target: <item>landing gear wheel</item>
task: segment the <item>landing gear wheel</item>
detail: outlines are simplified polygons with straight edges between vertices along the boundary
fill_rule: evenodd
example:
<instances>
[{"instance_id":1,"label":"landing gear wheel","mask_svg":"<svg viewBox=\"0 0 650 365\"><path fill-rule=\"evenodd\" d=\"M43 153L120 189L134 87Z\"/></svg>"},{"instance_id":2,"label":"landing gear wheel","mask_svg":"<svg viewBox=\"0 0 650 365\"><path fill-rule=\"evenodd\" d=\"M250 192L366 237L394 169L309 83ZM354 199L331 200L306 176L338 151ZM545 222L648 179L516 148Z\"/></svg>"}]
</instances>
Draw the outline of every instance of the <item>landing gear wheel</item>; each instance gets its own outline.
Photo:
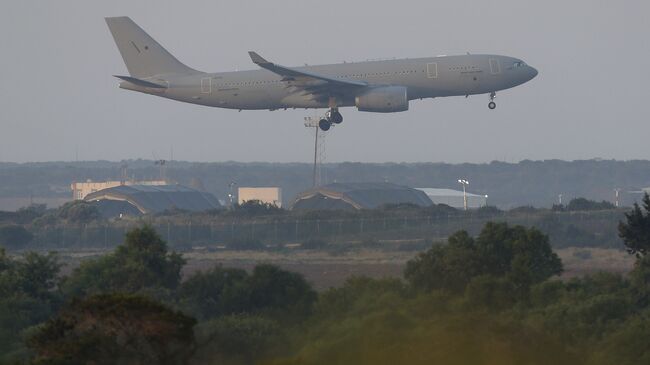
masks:
<instances>
[{"instance_id":1,"label":"landing gear wheel","mask_svg":"<svg viewBox=\"0 0 650 365\"><path fill-rule=\"evenodd\" d=\"M332 111L330 114L330 118L331 122L335 124L339 124L342 123L343 119L343 117L340 112L336 111Z\"/></svg>"},{"instance_id":2,"label":"landing gear wheel","mask_svg":"<svg viewBox=\"0 0 650 365\"><path fill-rule=\"evenodd\" d=\"M491 109L492 110L496 108L496 103L492 101L491 102L490 101L488 105L489 109Z\"/></svg>"},{"instance_id":3,"label":"landing gear wheel","mask_svg":"<svg viewBox=\"0 0 650 365\"><path fill-rule=\"evenodd\" d=\"M331 122L327 119L321 119L319 122L319 128L323 131L327 131L329 130L331 126Z\"/></svg>"}]
</instances>

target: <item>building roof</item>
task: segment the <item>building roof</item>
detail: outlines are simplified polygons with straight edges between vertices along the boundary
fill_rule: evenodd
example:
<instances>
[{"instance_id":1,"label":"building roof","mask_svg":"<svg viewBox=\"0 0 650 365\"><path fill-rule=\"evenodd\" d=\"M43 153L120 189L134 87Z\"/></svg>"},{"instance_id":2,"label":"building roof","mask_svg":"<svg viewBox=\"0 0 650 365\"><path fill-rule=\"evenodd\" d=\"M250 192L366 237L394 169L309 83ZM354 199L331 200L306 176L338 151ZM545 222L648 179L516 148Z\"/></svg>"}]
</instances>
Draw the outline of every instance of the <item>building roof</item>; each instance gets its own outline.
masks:
<instances>
[{"instance_id":1,"label":"building roof","mask_svg":"<svg viewBox=\"0 0 650 365\"><path fill-rule=\"evenodd\" d=\"M221 207L218 201L212 194L206 193L180 185L121 185L92 193L86 196L84 200L89 201L99 201L104 200L125 201L136 207L142 214L157 213L172 209L178 209L192 211L202 211L206 210L217 209Z\"/></svg>"},{"instance_id":2,"label":"building roof","mask_svg":"<svg viewBox=\"0 0 650 365\"><path fill-rule=\"evenodd\" d=\"M303 192L297 196L292 205L293 209L307 209L311 210L322 209L343 209L351 207L355 209L373 209L388 204L412 204L422 206L429 206L433 204L424 192L404 186L387 183L334 183Z\"/></svg>"},{"instance_id":3,"label":"building roof","mask_svg":"<svg viewBox=\"0 0 650 365\"><path fill-rule=\"evenodd\" d=\"M423 192L429 196L450 196L463 197L464 193L461 191L451 189L441 188L414 188ZM479 197L484 198L484 195L480 195L474 194L468 192L465 194L469 197Z\"/></svg>"}]
</instances>

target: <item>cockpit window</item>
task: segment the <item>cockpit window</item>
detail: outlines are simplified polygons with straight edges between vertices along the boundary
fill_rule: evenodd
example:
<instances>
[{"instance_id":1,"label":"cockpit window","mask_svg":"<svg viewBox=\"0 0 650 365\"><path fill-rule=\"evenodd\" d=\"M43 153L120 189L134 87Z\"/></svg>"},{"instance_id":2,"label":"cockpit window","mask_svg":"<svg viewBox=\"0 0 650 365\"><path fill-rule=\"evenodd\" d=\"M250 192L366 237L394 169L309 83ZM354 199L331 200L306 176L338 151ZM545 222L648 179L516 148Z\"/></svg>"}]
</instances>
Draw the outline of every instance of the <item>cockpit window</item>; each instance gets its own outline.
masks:
<instances>
[{"instance_id":1,"label":"cockpit window","mask_svg":"<svg viewBox=\"0 0 650 365\"><path fill-rule=\"evenodd\" d=\"M525 66L525 63L522 61L516 61L515 63L514 61L513 67L516 68Z\"/></svg>"}]
</instances>

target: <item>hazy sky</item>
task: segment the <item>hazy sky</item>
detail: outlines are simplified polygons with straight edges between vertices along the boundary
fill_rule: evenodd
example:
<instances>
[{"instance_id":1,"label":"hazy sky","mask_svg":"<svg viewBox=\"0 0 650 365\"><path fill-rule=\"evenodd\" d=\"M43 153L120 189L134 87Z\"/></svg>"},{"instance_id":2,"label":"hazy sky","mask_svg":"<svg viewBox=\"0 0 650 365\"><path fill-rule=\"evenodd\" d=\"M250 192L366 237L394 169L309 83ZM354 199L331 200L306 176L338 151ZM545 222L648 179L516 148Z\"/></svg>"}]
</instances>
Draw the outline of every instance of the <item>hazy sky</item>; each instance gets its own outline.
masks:
<instances>
[{"instance_id":1,"label":"hazy sky","mask_svg":"<svg viewBox=\"0 0 650 365\"><path fill-rule=\"evenodd\" d=\"M389 114L362 113L353 108L342 108L345 122L327 133L325 161L400 162L484 162L493 160L614 158L619 159L650 159L650 70L650 1L539 0L462 1L457 0L341 1L337 0L255 1L58 1L4 0L0 12L0 161L35 161L100 159L169 158L172 145L175 159L199 161L309 161L312 157L313 132L303 127L303 118L314 111L235 111L187 104L119 89L112 74L126 74L126 69L103 19L107 16L128 15L186 65L206 72L255 69L246 52L254 49L267 58L288 66L393 57L415 57L466 53L497 53L522 58L541 72L537 78L527 84L498 94L496 111L487 110L488 96L445 98L411 102L409 112Z\"/></svg>"}]
</instances>

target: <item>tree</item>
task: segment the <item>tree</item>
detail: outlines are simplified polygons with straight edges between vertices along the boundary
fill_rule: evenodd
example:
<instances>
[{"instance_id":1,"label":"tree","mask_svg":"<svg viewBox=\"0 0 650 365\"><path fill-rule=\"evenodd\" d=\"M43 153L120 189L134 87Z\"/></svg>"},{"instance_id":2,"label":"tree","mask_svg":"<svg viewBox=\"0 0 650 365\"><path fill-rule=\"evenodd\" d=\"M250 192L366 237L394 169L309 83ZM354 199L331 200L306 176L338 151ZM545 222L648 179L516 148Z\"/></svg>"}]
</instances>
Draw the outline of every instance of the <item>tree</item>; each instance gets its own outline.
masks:
<instances>
[{"instance_id":1,"label":"tree","mask_svg":"<svg viewBox=\"0 0 650 365\"><path fill-rule=\"evenodd\" d=\"M20 333L27 328L46 320L53 314L63 301L56 290L61 265L56 254L52 253L44 255L29 252L22 258L12 258L6 255L4 250L0 248L0 355L0 363L7 363L15 361L11 357L12 351L20 351L22 344L20 340Z\"/></svg>"},{"instance_id":2,"label":"tree","mask_svg":"<svg viewBox=\"0 0 650 365\"><path fill-rule=\"evenodd\" d=\"M565 210L572 211L584 211L607 210L616 209L615 205L610 202L604 200L600 202L595 201L584 198L575 198L570 201Z\"/></svg>"},{"instance_id":3,"label":"tree","mask_svg":"<svg viewBox=\"0 0 650 365\"><path fill-rule=\"evenodd\" d=\"M58 218L65 220L70 223L87 223L96 220L100 218L100 213L96 206L85 201L77 200L78 201L69 202L60 207L57 212Z\"/></svg>"},{"instance_id":4,"label":"tree","mask_svg":"<svg viewBox=\"0 0 650 365\"><path fill-rule=\"evenodd\" d=\"M83 300L75 300L58 315L48 321L28 339L28 346L34 350L37 355L34 364L64 363L69 364L187 364L194 348L193 327L196 321L180 312L176 312L156 302L140 296L121 294L94 295Z\"/></svg>"},{"instance_id":5,"label":"tree","mask_svg":"<svg viewBox=\"0 0 650 365\"><path fill-rule=\"evenodd\" d=\"M405 278L416 288L425 290L442 289L457 293L463 292L471 280L479 276L492 276L496 278L507 278L517 291L523 295L527 293L530 286L562 272L562 264L559 258L552 250L547 237L534 227L529 229L519 226L511 227L504 223L487 223L477 238L472 238L464 231L455 232L448 240L448 244L444 246L435 246L408 262L405 271ZM484 284L490 281L484 278Z\"/></svg>"},{"instance_id":6,"label":"tree","mask_svg":"<svg viewBox=\"0 0 650 365\"><path fill-rule=\"evenodd\" d=\"M311 287L301 274L296 273L283 270L276 266L268 264L262 264L255 267L249 281L251 295L250 300L252 309L258 311L265 312L269 312L295 318L300 318L308 315L311 311L313 305L317 298L317 294Z\"/></svg>"},{"instance_id":7,"label":"tree","mask_svg":"<svg viewBox=\"0 0 650 365\"><path fill-rule=\"evenodd\" d=\"M13 249L19 249L23 248L33 239L33 235L22 226L16 225L7 225L0 227L0 245Z\"/></svg>"},{"instance_id":8,"label":"tree","mask_svg":"<svg viewBox=\"0 0 650 365\"><path fill-rule=\"evenodd\" d=\"M250 311L250 288L248 284L249 276L245 270L216 266L207 272L198 271L181 284L178 294L179 303L184 310L200 319L207 319L220 316L241 313Z\"/></svg>"},{"instance_id":9,"label":"tree","mask_svg":"<svg viewBox=\"0 0 650 365\"><path fill-rule=\"evenodd\" d=\"M650 196L645 192L642 202L643 209L635 202L632 212L625 213L626 222L619 222L619 236L623 241L628 253L633 254L638 258L647 254L650 249Z\"/></svg>"},{"instance_id":10,"label":"tree","mask_svg":"<svg viewBox=\"0 0 650 365\"><path fill-rule=\"evenodd\" d=\"M276 321L258 316L240 315L233 315L229 316L222 316L200 324L196 328L197 350L193 359L196 364L247 364L266 363L260 360L272 358L274 354L287 352L287 339L282 327Z\"/></svg>"},{"instance_id":11,"label":"tree","mask_svg":"<svg viewBox=\"0 0 650 365\"><path fill-rule=\"evenodd\" d=\"M119 291L132 293L145 290L175 290L180 283L182 266L186 263L180 254L168 251L166 244L151 226L146 225L140 228L136 228L128 232L124 243L116 248L114 252L100 258L86 261L81 264L64 283L63 292L69 295L81 295L91 293L103 293Z\"/></svg>"}]
</instances>

